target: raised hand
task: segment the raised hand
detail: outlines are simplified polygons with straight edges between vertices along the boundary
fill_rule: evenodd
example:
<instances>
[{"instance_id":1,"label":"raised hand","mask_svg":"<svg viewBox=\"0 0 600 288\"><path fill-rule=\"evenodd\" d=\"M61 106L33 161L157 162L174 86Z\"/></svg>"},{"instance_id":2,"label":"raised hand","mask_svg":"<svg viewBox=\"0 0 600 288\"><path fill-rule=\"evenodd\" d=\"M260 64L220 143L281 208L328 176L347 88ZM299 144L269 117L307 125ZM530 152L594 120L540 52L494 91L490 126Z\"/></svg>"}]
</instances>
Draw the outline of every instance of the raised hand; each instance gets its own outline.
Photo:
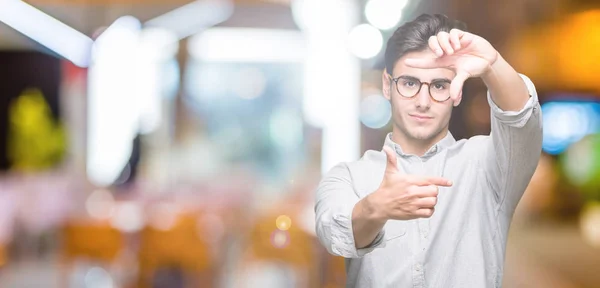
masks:
<instances>
[{"instance_id":1,"label":"raised hand","mask_svg":"<svg viewBox=\"0 0 600 288\"><path fill-rule=\"evenodd\" d=\"M378 213L385 219L404 220L419 218L427 218L432 216L434 212L440 186L448 187L452 185L451 181L441 177L429 177L403 174L398 170L396 156L392 149L386 146L384 150L387 156L387 162L384 177L378 190L370 195L370 200L373 205L379 209Z\"/></svg>"},{"instance_id":2,"label":"raised hand","mask_svg":"<svg viewBox=\"0 0 600 288\"><path fill-rule=\"evenodd\" d=\"M451 98L454 102L455 107L459 104L462 99L462 88L466 80L471 77L478 77L490 70L492 66L498 58L498 52L487 40L477 35L456 29L452 29L449 33L443 31L429 38L429 48L436 54L436 58L405 59L405 64L412 67L429 69L434 68L447 68L455 71L456 75L451 84L450 89Z\"/></svg>"}]
</instances>

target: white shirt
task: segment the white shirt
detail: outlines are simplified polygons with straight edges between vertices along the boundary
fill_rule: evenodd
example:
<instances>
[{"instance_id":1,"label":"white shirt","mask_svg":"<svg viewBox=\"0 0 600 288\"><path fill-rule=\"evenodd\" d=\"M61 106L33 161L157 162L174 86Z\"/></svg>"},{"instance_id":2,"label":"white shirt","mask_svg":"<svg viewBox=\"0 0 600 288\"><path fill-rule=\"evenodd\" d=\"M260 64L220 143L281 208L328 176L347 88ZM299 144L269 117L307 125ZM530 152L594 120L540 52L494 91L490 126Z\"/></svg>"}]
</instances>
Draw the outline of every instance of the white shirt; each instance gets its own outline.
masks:
<instances>
[{"instance_id":1,"label":"white shirt","mask_svg":"<svg viewBox=\"0 0 600 288\"><path fill-rule=\"evenodd\" d=\"M513 214L536 168L541 154L542 132L542 118L536 90L532 82L526 76L521 75L527 86L531 97L520 112L502 111L492 100L488 92L488 101L491 107L491 134L456 141L450 133L421 157L407 154L387 136L384 144L396 150L399 170L409 174L414 174L445 177L453 182L453 187L441 187L433 216L427 219L418 219L405 221L389 220L370 246L356 250L354 241L351 219L353 207L362 198L376 190L382 181L386 164L386 155L381 151L367 151L359 161L338 164L324 176L317 190L315 209L316 215L316 229L319 240L329 252L346 258L347 287L461 287L501 287L507 235Z\"/></svg>"}]
</instances>

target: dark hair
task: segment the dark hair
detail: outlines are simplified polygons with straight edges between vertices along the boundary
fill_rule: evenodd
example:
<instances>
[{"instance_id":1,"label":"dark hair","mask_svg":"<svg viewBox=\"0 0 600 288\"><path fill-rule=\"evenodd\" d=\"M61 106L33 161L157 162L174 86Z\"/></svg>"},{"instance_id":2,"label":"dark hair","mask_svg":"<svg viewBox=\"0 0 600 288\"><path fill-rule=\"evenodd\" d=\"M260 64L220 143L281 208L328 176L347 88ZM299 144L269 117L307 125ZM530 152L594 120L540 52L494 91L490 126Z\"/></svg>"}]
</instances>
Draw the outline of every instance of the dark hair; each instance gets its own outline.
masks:
<instances>
[{"instance_id":1,"label":"dark hair","mask_svg":"<svg viewBox=\"0 0 600 288\"><path fill-rule=\"evenodd\" d=\"M412 21L408 22L397 28L387 43L385 54L385 65L388 73L391 75L395 64L401 57L410 52L421 51L425 50L428 46L428 41L430 37L436 35L442 31L449 32L454 28L466 31L466 24L459 21L449 19L447 16L439 14L422 14Z\"/></svg>"}]
</instances>

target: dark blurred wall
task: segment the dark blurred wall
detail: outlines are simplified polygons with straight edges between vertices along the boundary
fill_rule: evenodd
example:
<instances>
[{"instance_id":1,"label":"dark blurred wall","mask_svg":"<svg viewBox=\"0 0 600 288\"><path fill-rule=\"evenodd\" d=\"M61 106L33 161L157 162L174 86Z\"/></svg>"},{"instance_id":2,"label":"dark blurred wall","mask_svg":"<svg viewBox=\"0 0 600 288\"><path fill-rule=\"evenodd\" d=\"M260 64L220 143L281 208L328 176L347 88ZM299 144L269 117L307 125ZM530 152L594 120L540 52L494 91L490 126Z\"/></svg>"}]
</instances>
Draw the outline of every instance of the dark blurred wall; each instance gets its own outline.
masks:
<instances>
[{"instance_id":1,"label":"dark blurred wall","mask_svg":"<svg viewBox=\"0 0 600 288\"><path fill-rule=\"evenodd\" d=\"M480 0L432 0L424 8L424 12L445 14L452 18L465 22L469 31L486 39L502 54L507 55L509 39L528 27L551 21L567 11L571 6L570 1L562 0L506 0L502 1ZM450 130L457 139L466 138L476 135L489 134L489 110L485 99L487 90L481 79L470 79L465 83L463 103L453 110L453 114L450 124Z\"/></svg>"},{"instance_id":2,"label":"dark blurred wall","mask_svg":"<svg viewBox=\"0 0 600 288\"><path fill-rule=\"evenodd\" d=\"M33 51L0 51L0 171L8 169L10 165L7 155L7 145L9 106L12 100L18 97L26 88L36 88L42 91L55 119L59 117L59 94L61 75L61 68L59 59L51 55Z\"/></svg>"}]
</instances>

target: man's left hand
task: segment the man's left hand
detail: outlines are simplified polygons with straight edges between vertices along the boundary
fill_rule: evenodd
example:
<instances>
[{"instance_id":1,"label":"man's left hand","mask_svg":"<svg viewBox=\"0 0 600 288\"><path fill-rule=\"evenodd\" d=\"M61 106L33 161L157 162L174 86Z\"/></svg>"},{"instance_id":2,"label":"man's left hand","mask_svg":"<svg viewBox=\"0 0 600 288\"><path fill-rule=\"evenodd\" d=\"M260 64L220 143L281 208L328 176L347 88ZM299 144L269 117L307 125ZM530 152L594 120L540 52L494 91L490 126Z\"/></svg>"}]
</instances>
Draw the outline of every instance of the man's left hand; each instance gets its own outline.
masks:
<instances>
[{"instance_id":1,"label":"man's left hand","mask_svg":"<svg viewBox=\"0 0 600 288\"><path fill-rule=\"evenodd\" d=\"M429 48L438 56L435 58L405 59L405 64L411 67L428 69L437 68L447 68L455 71L456 75L452 81L450 89L451 97L456 107L462 99L462 87L467 79L473 77L479 77L488 72L499 57L496 49L485 39L477 35L456 29L453 29L449 32L441 32L429 39Z\"/></svg>"}]
</instances>

